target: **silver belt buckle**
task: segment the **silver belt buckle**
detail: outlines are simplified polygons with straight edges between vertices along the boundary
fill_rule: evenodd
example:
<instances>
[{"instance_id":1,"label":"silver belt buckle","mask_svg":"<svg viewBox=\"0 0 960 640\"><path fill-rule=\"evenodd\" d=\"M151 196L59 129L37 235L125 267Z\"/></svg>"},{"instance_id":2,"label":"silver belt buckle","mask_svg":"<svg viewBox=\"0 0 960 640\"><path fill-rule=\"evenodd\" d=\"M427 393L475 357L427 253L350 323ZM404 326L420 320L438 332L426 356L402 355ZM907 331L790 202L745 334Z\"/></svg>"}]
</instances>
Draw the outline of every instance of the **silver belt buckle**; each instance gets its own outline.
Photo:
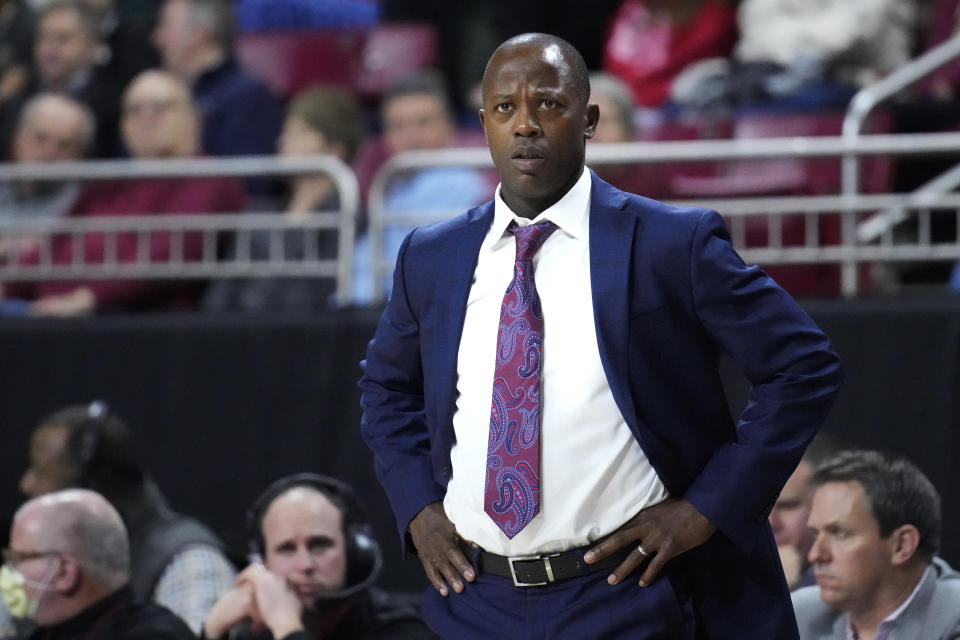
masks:
<instances>
[{"instance_id":1,"label":"silver belt buckle","mask_svg":"<svg viewBox=\"0 0 960 640\"><path fill-rule=\"evenodd\" d=\"M508 557L507 559L512 579L515 586L520 587L528 587L543 586L555 581L551 564L550 559L560 554L554 554L547 556L540 556L536 555L528 556L518 556ZM543 582L527 583L518 581L515 569L514 562L523 561L530 561L535 560L543 561L547 577L547 581Z\"/></svg>"}]
</instances>

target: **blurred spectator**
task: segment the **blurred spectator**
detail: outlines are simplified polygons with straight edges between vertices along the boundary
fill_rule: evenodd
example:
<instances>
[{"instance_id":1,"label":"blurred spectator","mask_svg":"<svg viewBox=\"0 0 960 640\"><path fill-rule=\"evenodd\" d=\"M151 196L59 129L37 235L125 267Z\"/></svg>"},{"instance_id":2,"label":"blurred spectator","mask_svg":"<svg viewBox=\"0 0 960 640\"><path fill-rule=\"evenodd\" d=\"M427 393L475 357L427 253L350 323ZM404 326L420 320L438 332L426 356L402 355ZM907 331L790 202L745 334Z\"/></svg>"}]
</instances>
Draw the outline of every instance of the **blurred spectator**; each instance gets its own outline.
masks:
<instances>
[{"instance_id":1,"label":"blurred spectator","mask_svg":"<svg viewBox=\"0 0 960 640\"><path fill-rule=\"evenodd\" d=\"M31 60L35 15L25 0L0 0L0 103L19 92L27 82Z\"/></svg>"},{"instance_id":2,"label":"blurred spectator","mask_svg":"<svg viewBox=\"0 0 960 640\"><path fill-rule=\"evenodd\" d=\"M55 94L41 94L26 102L13 137L12 161L16 163L42 163L75 160L81 159L92 142L95 129L95 120L87 107L69 97ZM5 221L45 218L56 218L65 215L77 197L78 189L76 182L19 180L15 182L0 182L0 226ZM0 228L0 261L6 261L35 247L37 242L35 237L5 235Z\"/></svg>"},{"instance_id":3,"label":"blurred spectator","mask_svg":"<svg viewBox=\"0 0 960 640\"><path fill-rule=\"evenodd\" d=\"M646 109L659 109L668 100L673 79L690 64L700 60L729 56L736 41L736 0L624 0L611 22L604 48L604 70L623 79L631 89L637 104Z\"/></svg>"},{"instance_id":4,"label":"blurred spectator","mask_svg":"<svg viewBox=\"0 0 960 640\"><path fill-rule=\"evenodd\" d=\"M607 73L592 73L590 77L591 94L588 102L598 105L600 114L596 132L587 144L631 142L636 139L635 112L635 104L629 88L620 78ZM651 197L649 186L644 178L648 173L646 165L626 165L598 164L593 167L599 177L621 189Z\"/></svg>"},{"instance_id":5,"label":"blurred spectator","mask_svg":"<svg viewBox=\"0 0 960 640\"><path fill-rule=\"evenodd\" d=\"M240 640L415 640L435 637L428 630L414 607L406 605L393 596L372 587L381 569L380 546L373 537L361 502L350 487L332 478L310 473L303 473L276 480L254 503L247 515L252 563L240 575L235 586L219 600L204 623L204 638Z\"/></svg>"},{"instance_id":6,"label":"blurred spectator","mask_svg":"<svg viewBox=\"0 0 960 640\"><path fill-rule=\"evenodd\" d=\"M491 0L460 2L438 2L434 0L380 0L382 22L425 22L435 26L439 39L439 63L446 81L453 89L453 96L460 106L465 96L475 93L476 78L481 77L490 53L508 37L524 32L546 32L562 37L582 53L589 69L599 68L602 60L603 40L610 17L623 0L523 0Z\"/></svg>"},{"instance_id":7,"label":"blurred spectator","mask_svg":"<svg viewBox=\"0 0 960 640\"><path fill-rule=\"evenodd\" d=\"M282 133L278 141L278 153L283 156L294 157L316 154L330 154L349 164L353 158L363 133L363 113L355 99L342 90L334 87L314 87L296 96L289 105ZM273 311L319 309L328 306L335 288L333 279L299 278L261 278L254 280L223 279L214 283L207 292L204 303L207 309L217 311ZM301 220L315 212L340 210L340 200L333 181L326 174L294 176L288 179L287 216L292 220ZM316 243L318 258L337 258L339 233L335 230L323 230L313 233L292 229L283 235L283 254L287 260L303 259L307 254L308 243ZM250 235L249 257L253 262L270 258L271 234L255 232ZM230 258L236 257L237 251L235 245L227 252Z\"/></svg>"},{"instance_id":8,"label":"blurred spectator","mask_svg":"<svg viewBox=\"0 0 960 640\"><path fill-rule=\"evenodd\" d=\"M735 51L736 58L741 62L773 63L789 71L817 71L819 79L830 80L859 88L877 80L908 61L911 57L913 20L916 8L914 0L861 0L841 2L822 0L799 2L792 0L743 0L738 13L741 36Z\"/></svg>"},{"instance_id":9,"label":"blurred spectator","mask_svg":"<svg viewBox=\"0 0 960 640\"><path fill-rule=\"evenodd\" d=\"M147 70L138 76L124 94L122 128L124 142L135 159L191 157L199 154L199 117L187 87L171 73ZM177 179L149 179L93 183L85 189L69 214L74 217L229 212L242 211L244 202L241 186L237 181L217 178L181 178ZM34 300L27 310L30 315L72 316L103 310L183 307L190 304L195 296L194 288L181 283L127 280L21 282L4 284L3 293L7 298ZM88 233L83 236L83 261L88 264L103 264L108 243L106 233ZM71 236L58 234L49 243L52 264L72 263L74 246ZM165 262L171 257L171 238L169 232L150 233L149 256L151 262ZM116 253L117 263L133 262L138 256L137 233L117 233ZM187 233L183 239L182 260L189 261L199 259L203 241L198 234ZM23 263L36 264L41 259L38 251L21 257Z\"/></svg>"},{"instance_id":10,"label":"blurred spectator","mask_svg":"<svg viewBox=\"0 0 960 640\"><path fill-rule=\"evenodd\" d=\"M857 89L877 80L908 61L912 52L914 0L855 0L843 2L828 0L743 0L738 9L740 35L731 64L716 60L706 61L687 69L674 84L673 97L684 106L696 109L744 107L784 110L811 110L844 108Z\"/></svg>"},{"instance_id":11,"label":"blurred spectator","mask_svg":"<svg viewBox=\"0 0 960 640\"><path fill-rule=\"evenodd\" d=\"M165 0L153 38L166 68L189 84L203 117L202 146L205 152L216 156L225 155L273 154L282 118L281 106L265 84L242 69L233 56L234 18L231 5L223 0Z\"/></svg>"},{"instance_id":12,"label":"blurred spectator","mask_svg":"<svg viewBox=\"0 0 960 640\"><path fill-rule=\"evenodd\" d=\"M160 61L158 54L150 42L150 35L155 25L156 11L130 11L130 2L126 0L119 0L121 7L118 7L118 0L82 0L93 12L97 20L100 32L107 49L106 59L103 64L105 73L114 78L122 86L126 86L139 72L158 66Z\"/></svg>"},{"instance_id":13,"label":"blurred spectator","mask_svg":"<svg viewBox=\"0 0 960 640\"><path fill-rule=\"evenodd\" d=\"M236 0L235 7L238 30L243 31L289 30L304 29L360 27L370 27L377 23L379 11L379 3L375 0Z\"/></svg>"},{"instance_id":14,"label":"blurred spectator","mask_svg":"<svg viewBox=\"0 0 960 640\"><path fill-rule=\"evenodd\" d=\"M118 106L123 84L102 64L108 53L102 39L96 14L82 0L56 0L44 7L38 16L34 46L34 73L19 92L0 104L0 143L6 151L22 105L31 96L41 91L63 93L85 103L96 117L97 131L92 153L96 157L115 156L119 148L117 139Z\"/></svg>"},{"instance_id":15,"label":"blurred spectator","mask_svg":"<svg viewBox=\"0 0 960 640\"><path fill-rule=\"evenodd\" d=\"M420 150L437 150L454 146L457 134L453 114L442 78L436 71L418 71L398 81L384 94L380 109L385 143L391 154ZM390 214L426 212L447 213L451 214L476 205L491 198L493 191L489 181L475 170L459 167L438 167L409 172L394 179L385 192L384 211L387 220L383 240L383 258L393 264L403 240L413 227L389 224ZM373 303L373 265L369 236L363 234L356 243L353 290L354 301L359 304ZM384 290L388 295L392 287L389 273L383 280Z\"/></svg>"},{"instance_id":16,"label":"blurred spectator","mask_svg":"<svg viewBox=\"0 0 960 640\"><path fill-rule=\"evenodd\" d=\"M66 640L70 638L82 638L86 640L109 640L120 638L131 640L188 640L193 637L188 627L168 610L137 600L130 587L130 543L119 514L103 497L92 491L76 489L54 493L28 502L17 511L10 534L10 548L4 550L4 564L0 576L4 597L15 613L32 620L39 628L25 637L32 640Z\"/></svg>"},{"instance_id":17,"label":"blurred spectator","mask_svg":"<svg viewBox=\"0 0 960 640\"><path fill-rule=\"evenodd\" d=\"M170 609L196 631L214 603L232 584L236 572L222 551L222 545L215 535L199 522L171 510L161 492L140 462L132 435L122 420L108 410L103 402L95 402L87 406L73 406L62 409L44 419L31 436L30 463L21 480L21 490L31 498L72 487L85 487L101 493L120 513L130 537L130 585L138 597L152 600Z\"/></svg>"},{"instance_id":18,"label":"blurred spectator","mask_svg":"<svg viewBox=\"0 0 960 640\"><path fill-rule=\"evenodd\" d=\"M807 523L814 492L813 475L815 468L836 452L837 448L831 437L821 431L807 448L799 464L785 484L768 517L778 548L788 586L792 590L815 584L813 569L807 558L814 536Z\"/></svg>"},{"instance_id":19,"label":"blurred spectator","mask_svg":"<svg viewBox=\"0 0 960 640\"><path fill-rule=\"evenodd\" d=\"M960 637L960 575L938 556L941 532L941 501L937 491L922 472L905 459L872 451L849 451L838 454L818 467L814 476L816 489L808 522L815 536L809 553L818 586L794 591L793 598L801 640L823 640L854 638L947 640Z\"/></svg>"},{"instance_id":20,"label":"blurred spectator","mask_svg":"<svg viewBox=\"0 0 960 640\"><path fill-rule=\"evenodd\" d=\"M599 106L600 116L596 132L591 140L600 143L628 142L636 139L636 129L634 121L635 104L628 87L623 81L611 74L603 73L592 73L590 77L591 93L589 101Z\"/></svg>"}]
</instances>

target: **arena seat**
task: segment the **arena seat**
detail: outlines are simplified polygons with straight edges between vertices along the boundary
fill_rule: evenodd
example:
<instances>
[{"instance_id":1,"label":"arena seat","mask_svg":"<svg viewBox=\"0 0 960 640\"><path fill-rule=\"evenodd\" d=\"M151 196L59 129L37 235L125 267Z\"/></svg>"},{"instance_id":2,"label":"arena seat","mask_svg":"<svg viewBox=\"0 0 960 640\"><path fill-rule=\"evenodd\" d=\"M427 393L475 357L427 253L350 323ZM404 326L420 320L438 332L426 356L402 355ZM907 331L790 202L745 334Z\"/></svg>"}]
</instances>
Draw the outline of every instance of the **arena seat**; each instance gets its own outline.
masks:
<instances>
[{"instance_id":1,"label":"arena seat","mask_svg":"<svg viewBox=\"0 0 960 640\"><path fill-rule=\"evenodd\" d=\"M369 99L378 97L396 80L420 68L432 67L436 64L438 47L436 30L432 25L417 23L382 23L369 30L365 38L360 67L356 81L356 89L361 96Z\"/></svg>"},{"instance_id":2,"label":"arena seat","mask_svg":"<svg viewBox=\"0 0 960 640\"><path fill-rule=\"evenodd\" d=\"M824 158L785 158L731 161L714 176L673 175L670 184L670 193L677 198L748 197L798 195L822 195L839 193L842 186L841 159L837 157ZM733 138L738 139L837 136L841 135L844 112L775 113L758 111L741 114L734 123ZM840 294L840 268L836 265L771 265L766 270L790 293L797 296L834 296ZM892 177L891 159L886 156L873 156L860 161L860 192L876 193L889 191ZM804 215L785 215L781 221L781 239L783 247L804 246L807 220ZM820 214L817 219L817 238L820 246L838 245L841 241L841 219L840 214ZM747 219L744 236L747 247L764 247L769 245L769 225L765 215ZM880 111L868 121L865 133L888 133L892 124L888 113ZM869 289L869 283L861 276L863 289Z\"/></svg>"},{"instance_id":3,"label":"arena seat","mask_svg":"<svg viewBox=\"0 0 960 640\"><path fill-rule=\"evenodd\" d=\"M732 161L726 164L726 169L714 176L700 176L676 175L671 179L670 190L675 197L731 197L773 195L818 195L838 193L841 187L841 159L834 158L788 158ZM793 113L749 112L739 116L734 122L733 139L784 137L839 136L842 131L844 112L815 112ZM870 193L882 192L889 189L891 174L891 160L887 157L873 157L863 160L861 167L861 190ZM891 120L887 112L878 112L868 123L865 133L889 133Z\"/></svg>"},{"instance_id":4,"label":"arena seat","mask_svg":"<svg viewBox=\"0 0 960 640\"><path fill-rule=\"evenodd\" d=\"M593 168L606 180L618 188L655 199L666 199L672 197L669 187L672 179L676 176L712 176L718 172L718 163L711 161L693 161L691 162L645 163L629 165L599 165ZM692 120L666 120L655 125L643 127L638 131L636 141L643 142L692 141L714 139L728 139L732 132L732 124L728 118L703 118Z\"/></svg>"},{"instance_id":5,"label":"arena seat","mask_svg":"<svg viewBox=\"0 0 960 640\"><path fill-rule=\"evenodd\" d=\"M360 72L367 32L362 29L321 29L319 30L259 32L239 34L236 44L236 55L243 66L260 77L284 100L313 84L331 84L354 90Z\"/></svg>"}]
</instances>

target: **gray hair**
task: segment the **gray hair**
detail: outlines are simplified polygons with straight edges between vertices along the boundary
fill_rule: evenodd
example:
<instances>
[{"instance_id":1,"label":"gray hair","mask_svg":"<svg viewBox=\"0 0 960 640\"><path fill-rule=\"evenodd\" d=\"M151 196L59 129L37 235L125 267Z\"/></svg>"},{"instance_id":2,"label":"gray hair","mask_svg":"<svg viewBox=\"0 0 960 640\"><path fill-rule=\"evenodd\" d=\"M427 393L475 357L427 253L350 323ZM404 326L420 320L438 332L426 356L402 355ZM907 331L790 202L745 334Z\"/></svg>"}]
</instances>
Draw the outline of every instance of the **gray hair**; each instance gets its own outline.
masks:
<instances>
[{"instance_id":1,"label":"gray hair","mask_svg":"<svg viewBox=\"0 0 960 640\"><path fill-rule=\"evenodd\" d=\"M89 107L83 103L67 95L49 92L44 92L31 97L22 107L18 118L17 125L18 130L26 126L43 104L54 102L58 102L76 110L81 120L81 146L83 151L88 150L93 143L96 132L96 119Z\"/></svg>"},{"instance_id":2,"label":"gray hair","mask_svg":"<svg viewBox=\"0 0 960 640\"><path fill-rule=\"evenodd\" d=\"M39 11L36 21L37 26L49 15L60 11L71 11L76 14L82 27L90 39L100 43L103 39L101 28L100 15L86 3L81 0L52 0Z\"/></svg>"},{"instance_id":3,"label":"gray hair","mask_svg":"<svg viewBox=\"0 0 960 640\"><path fill-rule=\"evenodd\" d=\"M381 99L381 112L385 111L386 107L393 101L400 98L410 96L428 96L434 98L440 106L445 117L452 122L454 118L454 113L447 90L447 86L441 73L435 69L420 69L398 79L388 87Z\"/></svg>"},{"instance_id":4,"label":"gray hair","mask_svg":"<svg viewBox=\"0 0 960 640\"><path fill-rule=\"evenodd\" d=\"M235 18L232 6L223 0L186 0L189 7L190 14L194 23L210 31L213 41L226 52L232 51L235 34Z\"/></svg>"},{"instance_id":5,"label":"gray hair","mask_svg":"<svg viewBox=\"0 0 960 640\"><path fill-rule=\"evenodd\" d=\"M18 510L15 519L35 513L44 525L33 542L36 547L61 552L72 556L83 569L86 577L106 590L113 590L128 583L130 573L130 556L128 535L120 515L112 505L98 493L85 489L67 489L42 496L29 501Z\"/></svg>"},{"instance_id":6,"label":"gray hair","mask_svg":"<svg viewBox=\"0 0 960 640\"><path fill-rule=\"evenodd\" d=\"M629 88L621 79L608 73L598 72L590 75L590 82L591 92L605 95L611 102L617 111L616 115L621 121L630 139L634 138L636 134L636 128L634 118L634 113L636 107L633 96Z\"/></svg>"}]
</instances>

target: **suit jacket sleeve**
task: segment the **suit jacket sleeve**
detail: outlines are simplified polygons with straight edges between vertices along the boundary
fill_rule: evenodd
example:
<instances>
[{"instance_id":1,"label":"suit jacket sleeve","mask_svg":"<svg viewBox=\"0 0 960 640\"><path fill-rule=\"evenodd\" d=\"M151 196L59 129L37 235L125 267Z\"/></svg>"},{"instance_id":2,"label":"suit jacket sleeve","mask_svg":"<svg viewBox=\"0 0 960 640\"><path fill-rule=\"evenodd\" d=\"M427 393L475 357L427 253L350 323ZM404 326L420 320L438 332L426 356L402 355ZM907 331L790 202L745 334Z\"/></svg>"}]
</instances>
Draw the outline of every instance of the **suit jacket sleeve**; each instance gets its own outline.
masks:
<instances>
[{"instance_id":1,"label":"suit jacket sleeve","mask_svg":"<svg viewBox=\"0 0 960 640\"><path fill-rule=\"evenodd\" d=\"M406 254L414 231L405 238L398 255L392 296L380 320L374 337L368 345L367 357L361 364L363 375L360 381L362 410L361 433L374 454L375 471L391 502L405 550L411 547L407 530L409 523L424 506L443 499L446 490L434 479L424 397L424 374L420 354L420 328L418 319L408 301L404 269Z\"/></svg>"},{"instance_id":2,"label":"suit jacket sleeve","mask_svg":"<svg viewBox=\"0 0 960 640\"><path fill-rule=\"evenodd\" d=\"M746 266L731 246L726 228L716 211L704 211L693 234L690 255L690 278L694 310L704 328L722 348L736 360L752 385L749 401L736 426L736 439L718 446L685 493L685 497L738 546L748 551L784 484L827 413L841 381L840 364L825 335L792 299L756 266Z\"/></svg>"}]
</instances>

